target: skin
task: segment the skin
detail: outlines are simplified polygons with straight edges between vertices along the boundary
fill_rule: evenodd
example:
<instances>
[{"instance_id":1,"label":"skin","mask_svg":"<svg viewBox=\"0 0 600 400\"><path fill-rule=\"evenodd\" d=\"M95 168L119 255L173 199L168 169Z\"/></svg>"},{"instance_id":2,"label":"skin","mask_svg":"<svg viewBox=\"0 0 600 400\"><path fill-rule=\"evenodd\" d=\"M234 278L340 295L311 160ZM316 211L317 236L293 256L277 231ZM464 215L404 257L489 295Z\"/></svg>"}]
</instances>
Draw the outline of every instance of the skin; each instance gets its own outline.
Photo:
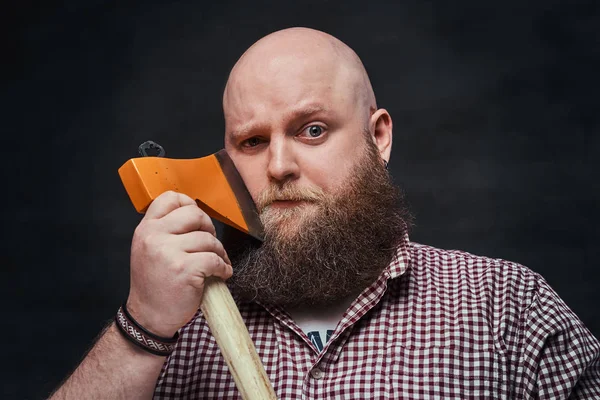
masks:
<instances>
[{"instance_id":1,"label":"skin","mask_svg":"<svg viewBox=\"0 0 600 400\"><path fill-rule=\"evenodd\" d=\"M246 51L232 70L224 93L223 102L226 129L225 146L255 200L270 185L296 185L301 188L317 188L332 194L348 177L348 172L363 149L365 130L378 147L382 159L389 160L392 140L392 121L386 109L376 109L375 98L365 70L355 53L340 41L325 33L303 28L293 28L273 33L263 38ZM210 218L186 195L167 191L152 203L133 235L131 251L131 282L127 305L132 316L144 327L161 336L169 337L191 319L200 304L205 277L212 276L228 279L233 272L223 245L215 238L215 230ZM144 352L125 340L113 324L107 328L77 368L53 395L52 399L122 399L150 398L165 358ZM294 207L298 203L281 201L274 207Z\"/></svg>"},{"instance_id":2,"label":"skin","mask_svg":"<svg viewBox=\"0 0 600 400\"><path fill-rule=\"evenodd\" d=\"M194 200L180 193L166 192L153 201L134 233L132 242L130 291L127 306L134 319L147 329L160 336L170 337L194 315L200 302L205 277L214 276L226 279L231 276L232 270L222 244L215 238L215 229L209 217L198 208ZM166 358L145 352L126 340L113 323L101 335L99 339L74 372L50 398L55 399L148 399L152 397L154 387Z\"/></svg>"},{"instance_id":3,"label":"skin","mask_svg":"<svg viewBox=\"0 0 600 400\"><path fill-rule=\"evenodd\" d=\"M375 97L362 63L353 51L337 39L325 33L304 28L294 28L270 34L252 46L240 59L232 70L224 93L223 102L225 121L225 147L238 169L255 201L268 186L291 184L301 187L316 187L332 194L347 178L353 164L363 150L363 131L367 130L379 149L382 159L389 160L392 140L392 120L385 109L376 110ZM290 203L281 206L294 206L298 204Z\"/></svg>"}]
</instances>

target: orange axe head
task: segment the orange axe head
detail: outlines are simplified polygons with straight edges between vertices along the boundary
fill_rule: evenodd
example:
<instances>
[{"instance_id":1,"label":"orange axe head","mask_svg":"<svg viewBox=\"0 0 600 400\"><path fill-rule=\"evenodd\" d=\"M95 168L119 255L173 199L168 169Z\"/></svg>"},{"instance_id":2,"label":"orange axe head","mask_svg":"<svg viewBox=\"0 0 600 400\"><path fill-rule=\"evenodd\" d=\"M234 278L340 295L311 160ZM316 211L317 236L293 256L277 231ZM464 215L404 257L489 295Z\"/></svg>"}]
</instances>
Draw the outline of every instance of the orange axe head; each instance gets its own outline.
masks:
<instances>
[{"instance_id":1,"label":"orange axe head","mask_svg":"<svg viewBox=\"0 0 600 400\"><path fill-rule=\"evenodd\" d=\"M154 199L164 192L170 190L186 194L195 200L199 207L211 217L223 223L248 234L259 240L263 241L263 229L254 203L246 187L233 162L224 149L211 155L194 159L173 159L156 156L140 157L130 159L119 168L118 172L128 194L134 206L138 212L143 213ZM140 154L145 155L142 147L150 143L151 147L157 146L164 155L163 148L152 142L146 142L140 146Z\"/></svg>"}]
</instances>

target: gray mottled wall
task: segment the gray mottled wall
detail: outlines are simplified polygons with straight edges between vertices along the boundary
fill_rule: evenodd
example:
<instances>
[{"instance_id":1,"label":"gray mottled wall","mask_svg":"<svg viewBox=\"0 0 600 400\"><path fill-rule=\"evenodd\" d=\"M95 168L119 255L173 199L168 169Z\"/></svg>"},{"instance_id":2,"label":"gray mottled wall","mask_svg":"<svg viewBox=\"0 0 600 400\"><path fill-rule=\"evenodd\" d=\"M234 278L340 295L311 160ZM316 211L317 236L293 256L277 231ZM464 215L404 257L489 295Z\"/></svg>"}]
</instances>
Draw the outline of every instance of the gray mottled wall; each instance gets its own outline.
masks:
<instances>
[{"instance_id":1,"label":"gray mottled wall","mask_svg":"<svg viewBox=\"0 0 600 400\"><path fill-rule=\"evenodd\" d=\"M403 186L417 219L411 238L423 243L517 261L542 274L597 337L600 333L598 250L598 99L600 60L600 17L597 3L590 1L460 1L364 2L353 1L263 2L182 2L114 2L110 1L23 2L4 13L1 93L3 156L2 254L3 338L10 362L3 365L2 398L41 399L69 372L127 295L129 243L139 217L132 208L117 176L117 168L136 153L137 146L148 138L163 144L169 157L192 158L214 152L222 146L221 92L231 65L251 43L273 30L298 25L319 28L337 36L358 51L371 75L380 106L388 108L394 120L394 148L390 167L397 182Z\"/></svg>"}]
</instances>

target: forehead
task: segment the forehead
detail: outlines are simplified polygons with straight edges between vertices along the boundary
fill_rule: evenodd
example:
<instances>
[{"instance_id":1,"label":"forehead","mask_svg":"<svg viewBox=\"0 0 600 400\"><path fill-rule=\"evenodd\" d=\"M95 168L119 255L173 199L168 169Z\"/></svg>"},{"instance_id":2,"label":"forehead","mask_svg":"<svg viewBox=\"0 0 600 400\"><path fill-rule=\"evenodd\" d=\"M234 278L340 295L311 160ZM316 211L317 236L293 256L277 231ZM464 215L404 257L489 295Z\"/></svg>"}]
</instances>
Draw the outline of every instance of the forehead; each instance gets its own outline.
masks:
<instances>
[{"instance_id":1,"label":"forehead","mask_svg":"<svg viewBox=\"0 0 600 400\"><path fill-rule=\"evenodd\" d=\"M319 109L333 112L345 109L355 99L351 75L347 69L324 58L314 57L279 56L261 60L253 63L246 62L238 67L232 74L224 95L224 109L226 124L228 128L257 119L279 117L294 113L302 109Z\"/></svg>"}]
</instances>

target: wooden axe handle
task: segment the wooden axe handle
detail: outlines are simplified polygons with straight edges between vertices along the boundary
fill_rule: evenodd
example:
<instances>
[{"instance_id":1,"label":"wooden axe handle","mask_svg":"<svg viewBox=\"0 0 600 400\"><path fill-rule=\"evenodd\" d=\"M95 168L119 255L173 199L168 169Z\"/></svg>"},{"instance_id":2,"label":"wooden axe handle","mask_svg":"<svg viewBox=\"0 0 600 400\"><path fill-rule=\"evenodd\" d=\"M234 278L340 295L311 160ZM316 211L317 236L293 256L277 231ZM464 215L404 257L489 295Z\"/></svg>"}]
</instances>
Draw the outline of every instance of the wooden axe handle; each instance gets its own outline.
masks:
<instances>
[{"instance_id":1,"label":"wooden axe handle","mask_svg":"<svg viewBox=\"0 0 600 400\"><path fill-rule=\"evenodd\" d=\"M200 307L233 377L237 387L244 400L276 400L276 396L237 307L226 284L219 278L208 278L205 283L202 303Z\"/></svg>"}]
</instances>

